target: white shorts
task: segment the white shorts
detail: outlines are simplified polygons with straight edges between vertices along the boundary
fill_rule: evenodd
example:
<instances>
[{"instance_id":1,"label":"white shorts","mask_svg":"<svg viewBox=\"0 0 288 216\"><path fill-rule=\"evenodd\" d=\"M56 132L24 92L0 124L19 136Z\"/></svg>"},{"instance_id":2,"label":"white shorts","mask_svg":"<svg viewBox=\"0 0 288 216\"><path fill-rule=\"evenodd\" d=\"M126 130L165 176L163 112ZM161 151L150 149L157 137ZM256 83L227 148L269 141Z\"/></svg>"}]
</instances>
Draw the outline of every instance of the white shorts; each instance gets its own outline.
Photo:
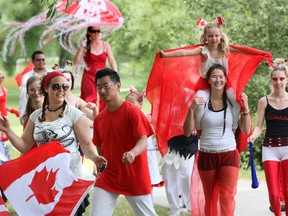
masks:
<instances>
[{"instance_id":1,"label":"white shorts","mask_svg":"<svg viewBox=\"0 0 288 216\"><path fill-rule=\"evenodd\" d=\"M267 161L276 161L280 162L286 160L288 160L288 146L274 147L269 147L263 146L262 149L262 162Z\"/></svg>"}]
</instances>

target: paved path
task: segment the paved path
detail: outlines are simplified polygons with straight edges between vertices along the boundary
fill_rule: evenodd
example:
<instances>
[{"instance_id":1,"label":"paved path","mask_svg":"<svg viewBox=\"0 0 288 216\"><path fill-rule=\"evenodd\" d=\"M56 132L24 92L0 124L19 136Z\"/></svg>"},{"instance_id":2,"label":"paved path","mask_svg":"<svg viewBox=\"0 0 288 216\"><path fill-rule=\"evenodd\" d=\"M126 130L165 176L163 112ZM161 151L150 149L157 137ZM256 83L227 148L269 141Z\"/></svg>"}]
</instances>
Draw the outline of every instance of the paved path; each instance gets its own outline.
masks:
<instances>
[{"instance_id":1,"label":"paved path","mask_svg":"<svg viewBox=\"0 0 288 216\"><path fill-rule=\"evenodd\" d=\"M236 197L235 196L236 201L236 205L235 216L271 216L275 215L269 210L269 204L267 188L265 182L260 182L259 186L256 190L251 188L251 181L247 180L242 180L242 179L238 181L238 187ZM159 188L154 188L153 191L154 203L161 206L169 207L164 186ZM284 213L281 215L285 215Z\"/></svg>"}]
</instances>

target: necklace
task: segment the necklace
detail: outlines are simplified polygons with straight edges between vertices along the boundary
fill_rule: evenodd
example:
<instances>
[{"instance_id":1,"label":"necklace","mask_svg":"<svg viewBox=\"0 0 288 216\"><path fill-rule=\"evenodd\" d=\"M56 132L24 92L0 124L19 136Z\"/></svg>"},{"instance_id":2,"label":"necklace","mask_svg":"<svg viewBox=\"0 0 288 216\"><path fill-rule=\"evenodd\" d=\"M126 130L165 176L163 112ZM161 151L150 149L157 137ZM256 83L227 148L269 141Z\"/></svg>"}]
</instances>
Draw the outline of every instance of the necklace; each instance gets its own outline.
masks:
<instances>
[{"instance_id":1,"label":"necklace","mask_svg":"<svg viewBox=\"0 0 288 216\"><path fill-rule=\"evenodd\" d=\"M59 107L54 109L49 108L49 104L47 107L47 110L50 112L55 112L61 109L62 107L63 109L64 104Z\"/></svg>"}]
</instances>

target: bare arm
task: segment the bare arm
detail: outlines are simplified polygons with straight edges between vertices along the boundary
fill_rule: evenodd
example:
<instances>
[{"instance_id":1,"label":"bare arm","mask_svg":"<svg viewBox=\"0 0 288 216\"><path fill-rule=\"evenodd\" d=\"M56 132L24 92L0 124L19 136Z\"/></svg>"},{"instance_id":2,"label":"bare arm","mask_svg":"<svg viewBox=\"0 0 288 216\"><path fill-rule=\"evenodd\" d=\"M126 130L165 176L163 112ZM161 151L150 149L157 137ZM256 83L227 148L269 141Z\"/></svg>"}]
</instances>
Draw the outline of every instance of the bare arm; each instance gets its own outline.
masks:
<instances>
[{"instance_id":1,"label":"bare arm","mask_svg":"<svg viewBox=\"0 0 288 216\"><path fill-rule=\"evenodd\" d=\"M97 146L96 149L97 147L98 154L102 156L102 148Z\"/></svg>"},{"instance_id":2,"label":"bare arm","mask_svg":"<svg viewBox=\"0 0 288 216\"><path fill-rule=\"evenodd\" d=\"M98 169L103 165L105 165L107 164L107 160L103 157L98 155L98 152L95 145L94 145L90 136L89 130L90 130L88 122L88 118L84 115L82 115L77 121L74 125L74 130L83 152L86 157L91 160L95 163Z\"/></svg>"},{"instance_id":3,"label":"bare arm","mask_svg":"<svg viewBox=\"0 0 288 216\"><path fill-rule=\"evenodd\" d=\"M95 118L98 113L97 106L95 103L89 102L88 103L83 100L84 99L78 98L77 99L77 108L86 114L86 115L90 120L94 121Z\"/></svg>"},{"instance_id":4,"label":"bare arm","mask_svg":"<svg viewBox=\"0 0 288 216\"><path fill-rule=\"evenodd\" d=\"M196 127L195 114L196 108L197 110L198 105L203 105L205 103L205 99L202 97L195 96L194 100L193 100L191 105L188 110L185 121L184 120L184 124L183 128L184 130L184 135L188 137L190 137Z\"/></svg>"},{"instance_id":5,"label":"bare arm","mask_svg":"<svg viewBox=\"0 0 288 216\"><path fill-rule=\"evenodd\" d=\"M21 137L20 137L15 133L11 130L9 122L7 118L3 117L1 117L0 120L0 130L6 133L11 143L16 149L22 153L24 153L30 149L33 145L35 141L34 140L33 135L34 129L34 125L31 121L30 119L29 119L24 131Z\"/></svg>"},{"instance_id":6,"label":"bare arm","mask_svg":"<svg viewBox=\"0 0 288 216\"><path fill-rule=\"evenodd\" d=\"M86 42L87 41L83 40L79 43L81 44L80 49L79 47L74 58L73 63L76 66L80 65L80 64L82 60L84 55L86 54L87 48L85 48L86 46Z\"/></svg>"},{"instance_id":7,"label":"bare arm","mask_svg":"<svg viewBox=\"0 0 288 216\"><path fill-rule=\"evenodd\" d=\"M250 115L250 111L248 103L248 96L244 93L242 93L241 96L241 100L243 101L244 109L243 113L244 113L242 118L241 118L239 122L239 126L242 132L243 130L243 133L248 134L250 132L251 126Z\"/></svg>"},{"instance_id":8,"label":"bare arm","mask_svg":"<svg viewBox=\"0 0 288 216\"><path fill-rule=\"evenodd\" d=\"M117 65L113 55L111 47L109 43L105 43L107 44L107 51L108 61L110 65L113 70L117 71Z\"/></svg>"},{"instance_id":9,"label":"bare arm","mask_svg":"<svg viewBox=\"0 0 288 216\"><path fill-rule=\"evenodd\" d=\"M257 121L256 126L253 131L252 135L248 138L248 142L249 141L253 143L254 143L255 140L261 135L263 126L264 124L265 111L267 104L266 98L264 97L263 97L259 100L258 104L257 113Z\"/></svg>"},{"instance_id":10,"label":"bare arm","mask_svg":"<svg viewBox=\"0 0 288 216\"><path fill-rule=\"evenodd\" d=\"M161 50L160 51L160 57L166 58L173 57L191 56L199 55L203 52L202 51L200 47L197 47L197 48L190 50L186 50L182 49L170 52L165 52Z\"/></svg>"},{"instance_id":11,"label":"bare arm","mask_svg":"<svg viewBox=\"0 0 288 216\"><path fill-rule=\"evenodd\" d=\"M139 137L136 144L134 148L129 151L124 153L122 158L122 162L124 163L128 163L130 164L134 162L135 157L136 157L143 153L147 148L148 144L147 140L147 136L145 135Z\"/></svg>"},{"instance_id":12,"label":"bare arm","mask_svg":"<svg viewBox=\"0 0 288 216\"><path fill-rule=\"evenodd\" d=\"M81 62L84 55L85 55L86 51L86 49L84 48L79 48L77 51L75 56L74 59L73 63L75 66L80 65Z\"/></svg>"}]
</instances>

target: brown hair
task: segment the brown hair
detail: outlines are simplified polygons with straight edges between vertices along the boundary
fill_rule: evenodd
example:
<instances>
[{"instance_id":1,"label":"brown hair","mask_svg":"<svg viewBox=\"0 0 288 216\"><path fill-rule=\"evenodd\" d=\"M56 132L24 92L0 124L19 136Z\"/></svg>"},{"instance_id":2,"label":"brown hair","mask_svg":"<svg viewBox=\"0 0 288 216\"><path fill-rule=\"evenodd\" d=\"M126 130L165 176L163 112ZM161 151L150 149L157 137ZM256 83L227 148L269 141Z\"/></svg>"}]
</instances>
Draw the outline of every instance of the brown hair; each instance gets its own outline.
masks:
<instances>
[{"instance_id":1,"label":"brown hair","mask_svg":"<svg viewBox=\"0 0 288 216\"><path fill-rule=\"evenodd\" d=\"M26 125L30 116L35 109L32 105L32 101L30 97L29 96L26 104L25 112L22 118L23 124L24 125ZM27 94L29 90L29 86L34 83L38 81L40 82L41 80L42 79L38 76L34 76L30 77L27 81L26 86L26 90ZM38 92L42 94L42 90L41 92Z\"/></svg>"}]
</instances>

